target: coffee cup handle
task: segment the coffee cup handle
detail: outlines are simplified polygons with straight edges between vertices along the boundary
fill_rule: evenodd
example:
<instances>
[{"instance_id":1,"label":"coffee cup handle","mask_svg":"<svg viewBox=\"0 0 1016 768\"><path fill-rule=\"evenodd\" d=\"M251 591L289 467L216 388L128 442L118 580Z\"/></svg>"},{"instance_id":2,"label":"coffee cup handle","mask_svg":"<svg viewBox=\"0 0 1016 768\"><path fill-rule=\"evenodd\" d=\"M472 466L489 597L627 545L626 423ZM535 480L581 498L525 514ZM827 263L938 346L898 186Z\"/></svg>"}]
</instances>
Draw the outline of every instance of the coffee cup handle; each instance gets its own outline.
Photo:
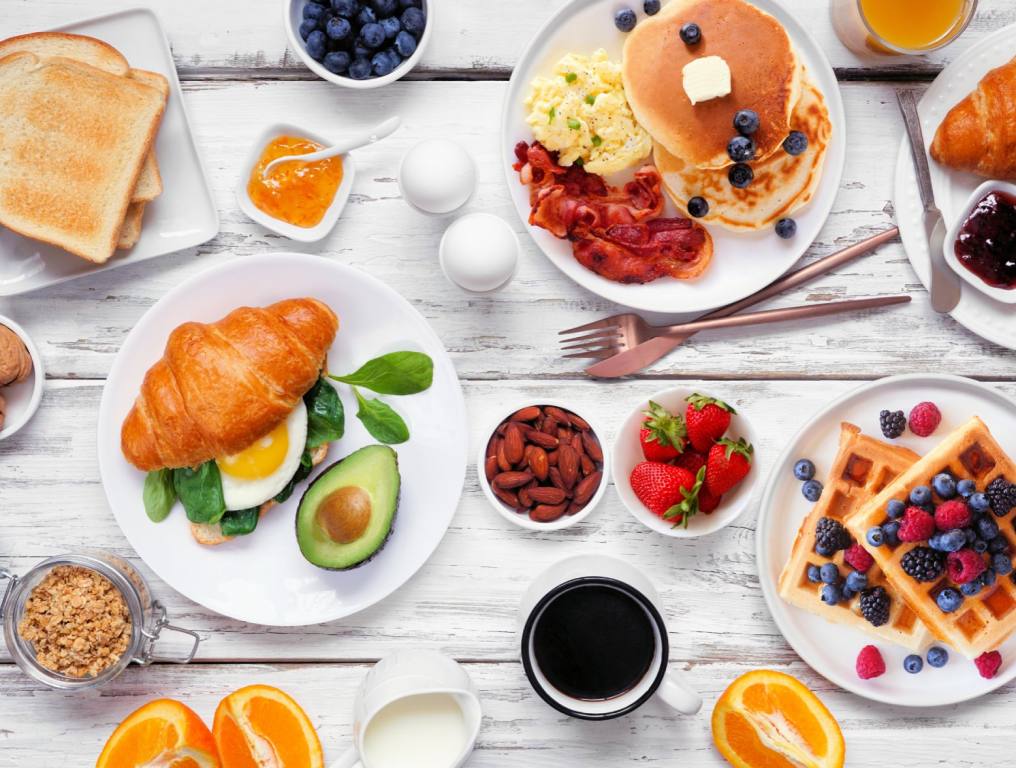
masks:
<instances>
[{"instance_id":1,"label":"coffee cup handle","mask_svg":"<svg viewBox=\"0 0 1016 768\"><path fill-rule=\"evenodd\" d=\"M701 695L687 684L679 673L668 671L657 691L657 695L669 706L684 715L695 715L701 710L703 703Z\"/></svg>"},{"instance_id":2,"label":"coffee cup handle","mask_svg":"<svg viewBox=\"0 0 1016 768\"><path fill-rule=\"evenodd\" d=\"M362 765L359 758L359 755L355 747L348 750L335 762L329 768L355 768Z\"/></svg>"}]
</instances>

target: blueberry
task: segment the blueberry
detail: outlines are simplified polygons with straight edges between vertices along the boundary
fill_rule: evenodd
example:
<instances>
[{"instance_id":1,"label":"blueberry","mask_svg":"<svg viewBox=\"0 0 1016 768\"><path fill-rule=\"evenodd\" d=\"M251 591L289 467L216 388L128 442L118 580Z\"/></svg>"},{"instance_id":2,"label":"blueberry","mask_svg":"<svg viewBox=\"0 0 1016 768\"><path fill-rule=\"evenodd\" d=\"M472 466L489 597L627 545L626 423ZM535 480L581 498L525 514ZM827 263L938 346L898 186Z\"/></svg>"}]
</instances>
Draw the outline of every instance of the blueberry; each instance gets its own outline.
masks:
<instances>
[{"instance_id":1,"label":"blueberry","mask_svg":"<svg viewBox=\"0 0 1016 768\"><path fill-rule=\"evenodd\" d=\"M791 155L796 156L801 154L808 148L808 140L806 135L799 131L791 131L783 143L784 151Z\"/></svg>"},{"instance_id":2,"label":"blueberry","mask_svg":"<svg viewBox=\"0 0 1016 768\"><path fill-rule=\"evenodd\" d=\"M390 40L394 39L401 29L402 27L401 23L397 17L389 17L383 19L379 22L384 30L386 38Z\"/></svg>"},{"instance_id":3,"label":"blueberry","mask_svg":"<svg viewBox=\"0 0 1016 768\"><path fill-rule=\"evenodd\" d=\"M304 19L312 19L316 21L324 17L327 12L327 8L322 4L315 2L307 2L303 8L302 15Z\"/></svg>"},{"instance_id":4,"label":"blueberry","mask_svg":"<svg viewBox=\"0 0 1016 768\"><path fill-rule=\"evenodd\" d=\"M1005 576L1012 572L1013 568L1011 558L1006 554L1000 553L994 555L992 558L992 567L998 576Z\"/></svg>"},{"instance_id":5,"label":"blueberry","mask_svg":"<svg viewBox=\"0 0 1016 768\"><path fill-rule=\"evenodd\" d=\"M380 77L384 77L392 72L393 68L391 60L385 52L378 52L371 58L372 71L375 76Z\"/></svg>"},{"instance_id":6,"label":"blueberry","mask_svg":"<svg viewBox=\"0 0 1016 768\"><path fill-rule=\"evenodd\" d=\"M401 14L401 22L404 29L418 38L423 33L426 23L425 13L421 9L414 7L409 7Z\"/></svg>"},{"instance_id":7,"label":"blueberry","mask_svg":"<svg viewBox=\"0 0 1016 768\"><path fill-rule=\"evenodd\" d=\"M967 499L973 494L976 489L976 486L973 480L967 479L958 481L956 488L960 497Z\"/></svg>"},{"instance_id":8,"label":"blueberry","mask_svg":"<svg viewBox=\"0 0 1016 768\"><path fill-rule=\"evenodd\" d=\"M688 200L687 206L687 210L690 216L695 217L701 217L707 215L709 210L708 202L702 196L694 196Z\"/></svg>"},{"instance_id":9,"label":"blueberry","mask_svg":"<svg viewBox=\"0 0 1016 768\"><path fill-rule=\"evenodd\" d=\"M994 569L989 567L981 575L978 580L980 581L983 587L990 587L994 585L996 580L996 573Z\"/></svg>"},{"instance_id":10,"label":"blueberry","mask_svg":"<svg viewBox=\"0 0 1016 768\"><path fill-rule=\"evenodd\" d=\"M911 504L920 506L929 503L931 500L931 490L928 486L920 485L913 488L910 493L909 498Z\"/></svg>"},{"instance_id":11,"label":"blueberry","mask_svg":"<svg viewBox=\"0 0 1016 768\"><path fill-rule=\"evenodd\" d=\"M945 588L936 596L936 603L941 610L946 613L951 613L958 609L964 599L962 595L954 589L950 588Z\"/></svg>"},{"instance_id":12,"label":"blueberry","mask_svg":"<svg viewBox=\"0 0 1016 768\"><path fill-rule=\"evenodd\" d=\"M988 551L992 554L1008 554L1010 551L1010 546L1007 540L1002 536L998 536L989 542L989 547Z\"/></svg>"},{"instance_id":13,"label":"blueberry","mask_svg":"<svg viewBox=\"0 0 1016 768\"><path fill-rule=\"evenodd\" d=\"M795 463L793 471L796 479L803 481L811 480L815 475L815 465L811 460L805 459L801 459Z\"/></svg>"},{"instance_id":14,"label":"blueberry","mask_svg":"<svg viewBox=\"0 0 1016 768\"><path fill-rule=\"evenodd\" d=\"M956 483L952 475L945 473L941 473L933 477L932 486L935 492L941 499L946 500L954 498L956 494Z\"/></svg>"},{"instance_id":15,"label":"blueberry","mask_svg":"<svg viewBox=\"0 0 1016 768\"><path fill-rule=\"evenodd\" d=\"M364 58L368 59L373 55L373 51L362 43L361 39L357 39L352 49L352 53L355 58Z\"/></svg>"},{"instance_id":16,"label":"blueberry","mask_svg":"<svg viewBox=\"0 0 1016 768\"><path fill-rule=\"evenodd\" d=\"M754 175L752 169L748 165L741 163L732 165L728 174L728 179L735 188L745 188L752 182Z\"/></svg>"},{"instance_id":17,"label":"blueberry","mask_svg":"<svg viewBox=\"0 0 1016 768\"><path fill-rule=\"evenodd\" d=\"M356 16L356 21L361 27L370 24L377 22L377 15L372 8L364 5Z\"/></svg>"},{"instance_id":18,"label":"blueberry","mask_svg":"<svg viewBox=\"0 0 1016 768\"><path fill-rule=\"evenodd\" d=\"M755 133L760 126L760 122L758 114L753 110L747 109L743 109L736 112L733 121L734 129L743 135L748 136Z\"/></svg>"},{"instance_id":19,"label":"blueberry","mask_svg":"<svg viewBox=\"0 0 1016 768\"><path fill-rule=\"evenodd\" d=\"M949 655L947 650L939 646L932 646L927 653L927 661L930 666L936 668L942 668L948 663Z\"/></svg>"},{"instance_id":20,"label":"blueberry","mask_svg":"<svg viewBox=\"0 0 1016 768\"><path fill-rule=\"evenodd\" d=\"M321 61L326 56L327 40L325 33L319 30L315 30L308 35L306 42L306 48L309 55L317 61Z\"/></svg>"},{"instance_id":21,"label":"blueberry","mask_svg":"<svg viewBox=\"0 0 1016 768\"><path fill-rule=\"evenodd\" d=\"M996 538L999 534L999 527L995 520L987 516L978 519L975 523L975 528L979 536L987 542Z\"/></svg>"},{"instance_id":22,"label":"blueberry","mask_svg":"<svg viewBox=\"0 0 1016 768\"><path fill-rule=\"evenodd\" d=\"M350 23L347 19L337 16L333 16L327 23L325 30L328 37L333 40L338 41L347 39L352 33L352 27Z\"/></svg>"},{"instance_id":23,"label":"blueberry","mask_svg":"<svg viewBox=\"0 0 1016 768\"><path fill-rule=\"evenodd\" d=\"M401 57L408 58L416 51L417 45L416 39L409 33L405 31L400 31L395 39L395 49Z\"/></svg>"},{"instance_id":24,"label":"blueberry","mask_svg":"<svg viewBox=\"0 0 1016 768\"><path fill-rule=\"evenodd\" d=\"M398 0L373 0L373 6L380 18L392 16L398 9L399 4Z\"/></svg>"},{"instance_id":25,"label":"blueberry","mask_svg":"<svg viewBox=\"0 0 1016 768\"><path fill-rule=\"evenodd\" d=\"M816 565L813 564L808 566L807 571L807 577L810 582L815 583L821 583L820 568Z\"/></svg>"},{"instance_id":26,"label":"blueberry","mask_svg":"<svg viewBox=\"0 0 1016 768\"><path fill-rule=\"evenodd\" d=\"M790 239L795 236L797 229L796 220L789 218L783 218L778 220L775 226L775 231L778 236L783 239Z\"/></svg>"},{"instance_id":27,"label":"blueberry","mask_svg":"<svg viewBox=\"0 0 1016 768\"><path fill-rule=\"evenodd\" d=\"M965 596L972 596L981 591L983 585L980 579L975 579L960 586L961 593Z\"/></svg>"},{"instance_id":28,"label":"blueberry","mask_svg":"<svg viewBox=\"0 0 1016 768\"><path fill-rule=\"evenodd\" d=\"M882 546L885 542L885 536L882 528L878 526L874 526L869 529L866 534L866 539L869 545L877 548Z\"/></svg>"},{"instance_id":29,"label":"blueberry","mask_svg":"<svg viewBox=\"0 0 1016 768\"><path fill-rule=\"evenodd\" d=\"M635 12L630 8L625 8L616 13L614 19L615 26L621 31L627 33L631 31L636 27L637 19Z\"/></svg>"},{"instance_id":30,"label":"blueberry","mask_svg":"<svg viewBox=\"0 0 1016 768\"><path fill-rule=\"evenodd\" d=\"M349 66L349 74L353 79L362 80L370 78L372 68L370 60L364 56L357 56Z\"/></svg>"},{"instance_id":31,"label":"blueberry","mask_svg":"<svg viewBox=\"0 0 1016 768\"><path fill-rule=\"evenodd\" d=\"M695 22L688 22L683 25L680 30L680 37L685 44L690 46L698 44L701 39L701 29Z\"/></svg>"},{"instance_id":32,"label":"blueberry","mask_svg":"<svg viewBox=\"0 0 1016 768\"><path fill-rule=\"evenodd\" d=\"M646 15L655 15L661 10L661 0L644 0L643 9Z\"/></svg>"},{"instance_id":33,"label":"blueberry","mask_svg":"<svg viewBox=\"0 0 1016 768\"><path fill-rule=\"evenodd\" d=\"M827 584L821 588L821 597L822 601L829 605L837 605L843 598L842 591L839 586L832 584Z\"/></svg>"},{"instance_id":34,"label":"blueberry","mask_svg":"<svg viewBox=\"0 0 1016 768\"><path fill-rule=\"evenodd\" d=\"M976 553L981 554L987 552L989 543L980 538L976 538L973 543L972 548Z\"/></svg>"},{"instance_id":35,"label":"blueberry","mask_svg":"<svg viewBox=\"0 0 1016 768\"><path fill-rule=\"evenodd\" d=\"M401 8L405 9L410 7L414 7L419 8L422 6L422 0L399 0L399 4Z\"/></svg>"},{"instance_id":36,"label":"blueberry","mask_svg":"<svg viewBox=\"0 0 1016 768\"><path fill-rule=\"evenodd\" d=\"M903 664L905 671L911 674L916 674L922 671L924 662L920 655L912 654L906 657Z\"/></svg>"},{"instance_id":37,"label":"blueberry","mask_svg":"<svg viewBox=\"0 0 1016 768\"><path fill-rule=\"evenodd\" d=\"M897 499L893 499L888 502L886 509L887 516L892 519L896 519L900 517L904 514L906 507L905 503Z\"/></svg>"},{"instance_id":38,"label":"blueberry","mask_svg":"<svg viewBox=\"0 0 1016 768\"><path fill-rule=\"evenodd\" d=\"M891 547L899 546L900 542L898 535L900 524L894 520L883 525L882 528L886 543Z\"/></svg>"},{"instance_id":39,"label":"blueberry","mask_svg":"<svg viewBox=\"0 0 1016 768\"><path fill-rule=\"evenodd\" d=\"M986 495L980 491L970 496L968 502L969 507L975 512L982 513L987 512L990 507L990 503Z\"/></svg>"},{"instance_id":40,"label":"blueberry","mask_svg":"<svg viewBox=\"0 0 1016 768\"><path fill-rule=\"evenodd\" d=\"M802 486L802 493L807 500L814 503L818 501L822 493L823 488L822 483L813 479L805 482Z\"/></svg>"},{"instance_id":41,"label":"blueberry","mask_svg":"<svg viewBox=\"0 0 1016 768\"><path fill-rule=\"evenodd\" d=\"M833 584L838 582L840 577L839 570L835 563L824 563L820 569L820 575L821 581L827 584Z\"/></svg>"},{"instance_id":42,"label":"blueberry","mask_svg":"<svg viewBox=\"0 0 1016 768\"><path fill-rule=\"evenodd\" d=\"M860 592L867 588L868 583L868 579L867 575L858 571L852 571L847 577L845 586L854 592Z\"/></svg>"},{"instance_id":43,"label":"blueberry","mask_svg":"<svg viewBox=\"0 0 1016 768\"><path fill-rule=\"evenodd\" d=\"M728 156L736 163L751 161L755 156L755 145L753 140L747 136L737 135L728 142L727 148Z\"/></svg>"},{"instance_id":44,"label":"blueberry","mask_svg":"<svg viewBox=\"0 0 1016 768\"><path fill-rule=\"evenodd\" d=\"M971 526L963 529L966 538L966 542L967 546L972 546L977 539L978 538L975 530Z\"/></svg>"},{"instance_id":45,"label":"blueberry","mask_svg":"<svg viewBox=\"0 0 1016 768\"><path fill-rule=\"evenodd\" d=\"M360 9L360 4L358 0L331 0L331 6L334 13L345 18L350 19L356 16Z\"/></svg>"},{"instance_id":46,"label":"blueberry","mask_svg":"<svg viewBox=\"0 0 1016 768\"><path fill-rule=\"evenodd\" d=\"M941 551L948 552L955 552L963 548L966 544L966 534L961 530L952 530L941 535Z\"/></svg>"},{"instance_id":47,"label":"blueberry","mask_svg":"<svg viewBox=\"0 0 1016 768\"><path fill-rule=\"evenodd\" d=\"M389 58L393 70L401 65L403 61L403 59L394 48L390 47L384 51L385 55Z\"/></svg>"},{"instance_id":48,"label":"blueberry","mask_svg":"<svg viewBox=\"0 0 1016 768\"><path fill-rule=\"evenodd\" d=\"M306 42L310 34L318 28L318 23L315 19L306 18L301 23L299 27L299 32L302 39Z\"/></svg>"},{"instance_id":49,"label":"blueberry","mask_svg":"<svg viewBox=\"0 0 1016 768\"><path fill-rule=\"evenodd\" d=\"M323 64L328 71L338 75L343 74L348 70L350 64L351 58L348 52L342 51L335 51L327 54L324 59Z\"/></svg>"},{"instance_id":50,"label":"blueberry","mask_svg":"<svg viewBox=\"0 0 1016 768\"><path fill-rule=\"evenodd\" d=\"M857 593L856 591L851 589L845 584L841 586L841 595L842 599L848 601L854 597Z\"/></svg>"}]
</instances>

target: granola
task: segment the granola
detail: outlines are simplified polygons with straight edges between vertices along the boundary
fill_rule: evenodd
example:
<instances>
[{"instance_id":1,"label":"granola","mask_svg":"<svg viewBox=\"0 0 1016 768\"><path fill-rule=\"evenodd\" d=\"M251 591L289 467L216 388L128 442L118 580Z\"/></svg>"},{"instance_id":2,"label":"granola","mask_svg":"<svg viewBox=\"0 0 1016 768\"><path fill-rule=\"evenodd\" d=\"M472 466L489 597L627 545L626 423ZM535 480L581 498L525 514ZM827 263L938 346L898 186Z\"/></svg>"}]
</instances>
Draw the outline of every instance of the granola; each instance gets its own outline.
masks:
<instances>
[{"instance_id":1,"label":"granola","mask_svg":"<svg viewBox=\"0 0 1016 768\"><path fill-rule=\"evenodd\" d=\"M95 677L119 661L128 648L131 638L131 621L127 605L122 594L107 578L96 572L80 566L63 565L53 568L31 592L18 627L19 635L33 646L36 660L45 668L62 675L76 678Z\"/></svg>"}]
</instances>

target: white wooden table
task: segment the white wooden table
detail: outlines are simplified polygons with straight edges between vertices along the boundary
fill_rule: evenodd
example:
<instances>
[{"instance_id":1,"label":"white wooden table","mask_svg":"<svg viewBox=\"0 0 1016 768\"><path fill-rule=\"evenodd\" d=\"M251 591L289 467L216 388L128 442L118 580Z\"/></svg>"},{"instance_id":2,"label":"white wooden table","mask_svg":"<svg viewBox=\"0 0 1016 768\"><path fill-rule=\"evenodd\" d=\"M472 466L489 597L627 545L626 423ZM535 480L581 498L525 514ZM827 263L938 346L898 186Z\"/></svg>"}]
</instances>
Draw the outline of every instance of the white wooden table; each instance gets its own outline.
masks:
<instances>
[{"instance_id":1,"label":"white wooden table","mask_svg":"<svg viewBox=\"0 0 1016 768\"><path fill-rule=\"evenodd\" d=\"M499 162L499 115L509 73L526 41L562 0L443 0L425 62L408 80L370 93L342 90L313 77L286 48L279 0L153 0L170 37L189 109L222 219L222 234L200 248L0 302L0 310L25 325L44 355L49 380L40 413L27 429L0 445L0 562L19 573L46 556L87 546L103 547L139 562L109 513L96 468L96 417L103 380L127 331L168 288L207 266L248 254L277 250L310 250L369 272L395 288L427 317L450 351L465 389L473 430L473 456L483 427L507 397L557 397L615 427L631 403L676 378L715 393L750 412L761 437L756 471L767 473L780 447L810 413L860 381L897 373L933 371L975 376L1016 395L1014 356L935 315L898 242L778 300L775 306L905 291L915 300L903 309L808 324L774 326L756 333L704 333L637 378L618 383L594 383L556 355L556 331L617 310L562 277L534 247L511 208ZM405 645L438 649L466 663L481 691L486 714L480 744L470 764L476 768L645 765L724 766L711 744L708 715L717 696L735 676L762 665L796 674L821 695L846 731L849 766L1012 766L1016 695L1012 685L969 705L910 711L870 703L835 688L801 662L773 625L760 591L754 559L754 508L726 530L702 540L673 540L650 533L626 514L613 492L586 522L564 532L529 536L496 516L482 497L471 466L460 508L440 548L414 579L384 603L344 621L301 629L268 629L223 619L153 582L176 621L206 635L199 660L190 666L133 667L105 689L71 696L40 688L0 656L0 767L89 766L119 719L158 695L183 699L209 720L219 699L234 688L260 680L289 690L308 710L332 759L350 738L352 692L371 662ZM627 558L647 571L660 587L671 627L672 665L686 670L707 701L701 717L676 718L652 701L633 716L601 724L569 720L543 705L524 679L515 646L516 605L531 576L559 557L591 549ZM899 80L926 81L970 43L1016 18L1013 0L981 0L981 11L961 40L942 53L919 60L865 62L843 49L833 33L824 0L784 0L819 39L839 74L848 118L848 161L836 206L807 259L814 260L892 223L892 171L902 129L892 89ZM405 126L395 137L358 153L359 175L349 206L332 236L310 249L265 232L238 212L232 193L242 154L267 121L283 118L323 129L364 126L396 112ZM446 135L465 143L479 164L480 188L470 208L502 214L522 236L524 252L518 277L508 290L487 299L467 295L447 283L436 265L436 248L445 222L417 214L400 200L395 180L398 158L415 140ZM118 0L0 0L0 37L47 28L126 6Z\"/></svg>"}]
</instances>

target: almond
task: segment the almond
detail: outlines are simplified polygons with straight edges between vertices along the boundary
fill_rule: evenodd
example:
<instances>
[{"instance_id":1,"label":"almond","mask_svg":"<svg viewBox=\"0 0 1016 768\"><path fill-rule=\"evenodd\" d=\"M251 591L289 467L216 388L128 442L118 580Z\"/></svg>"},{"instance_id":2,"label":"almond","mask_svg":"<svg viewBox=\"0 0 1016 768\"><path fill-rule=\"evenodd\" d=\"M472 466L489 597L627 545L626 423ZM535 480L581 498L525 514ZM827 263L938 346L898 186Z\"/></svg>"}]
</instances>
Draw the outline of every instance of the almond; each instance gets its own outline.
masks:
<instances>
[{"instance_id":1,"label":"almond","mask_svg":"<svg viewBox=\"0 0 1016 768\"><path fill-rule=\"evenodd\" d=\"M603 463L603 452L598 440L589 432L582 432L582 438L586 454L597 463Z\"/></svg>"},{"instance_id":2,"label":"almond","mask_svg":"<svg viewBox=\"0 0 1016 768\"><path fill-rule=\"evenodd\" d=\"M557 466L559 456L559 452L555 450L555 451L548 452L548 461L551 466Z\"/></svg>"},{"instance_id":3,"label":"almond","mask_svg":"<svg viewBox=\"0 0 1016 768\"><path fill-rule=\"evenodd\" d=\"M536 502L531 495L531 490L539 490L535 480L523 487L518 492L518 496L519 502L522 507L529 508L533 506Z\"/></svg>"},{"instance_id":4,"label":"almond","mask_svg":"<svg viewBox=\"0 0 1016 768\"><path fill-rule=\"evenodd\" d=\"M558 423L552 416L546 415L540 425L540 431L556 438L558 429Z\"/></svg>"},{"instance_id":5,"label":"almond","mask_svg":"<svg viewBox=\"0 0 1016 768\"><path fill-rule=\"evenodd\" d=\"M518 497L514 492L500 488L493 484L491 487L494 494L503 502L515 510L519 510L520 506Z\"/></svg>"},{"instance_id":6,"label":"almond","mask_svg":"<svg viewBox=\"0 0 1016 768\"><path fill-rule=\"evenodd\" d=\"M568 425L572 424L569 414L554 406L548 406L544 409L546 414L562 424Z\"/></svg>"},{"instance_id":7,"label":"almond","mask_svg":"<svg viewBox=\"0 0 1016 768\"><path fill-rule=\"evenodd\" d=\"M570 443L572 439L573 434L571 430L565 427L559 427L557 435L558 438L561 443Z\"/></svg>"},{"instance_id":8,"label":"almond","mask_svg":"<svg viewBox=\"0 0 1016 768\"><path fill-rule=\"evenodd\" d=\"M493 481L494 485L503 489L515 489L527 484L534 478L530 472L508 471L496 475Z\"/></svg>"},{"instance_id":9,"label":"almond","mask_svg":"<svg viewBox=\"0 0 1016 768\"><path fill-rule=\"evenodd\" d=\"M516 422L528 422L533 421L540 417L542 412L538 406L530 406L521 409L513 414L509 420Z\"/></svg>"},{"instance_id":10,"label":"almond","mask_svg":"<svg viewBox=\"0 0 1016 768\"><path fill-rule=\"evenodd\" d=\"M568 505L563 503L558 505L540 505L531 510L528 514L533 521L547 523L552 522L560 518L564 513Z\"/></svg>"},{"instance_id":11,"label":"almond","mask_svg":"<svg viewBox=\"0 0 1016 768\"><path fill-rule=\"evenodd\" d=\"M581 434L575 433L570 442L571 446L579 455L580 459L586 455L584 448Z\"/></svg>"},{"instance_id":12,"label":"almond","mask_svg":"<svg viewBox=\"0 0 1016 768\"><path fill-rule=\"evenodd\" d=\"M599 487L602 480L602 472L598 471L589 475L581 480L576 487L573 500L575 504L579 504L583 506L589 502Z\"/></svg>"},{"instance_id":13,"label":"almond","mask_svg":"<svg viewBox=\"0 0 1016 768\"><path fill-rule=\"evenodd\" d=\"M549 471L549 477L551 482L554 486L563 490L567 490L558 467L552 466Z\"/></svg>"},{"instance_id":14,"label":"almond","mask_svg":"<svg viewBox=\"0 0 1016 768\"><path fill-rule=\"evenodd\" d=\"M498 469L497 460L496 456L488 456L485 461L484 469L486 478L488 482L492 481Z\"/></svg>"},{"instance_id":15,"label":"almond","mask_svg":"<svg viewBox=\"0 0 1016 768\"><path fill-rule=\"evenodd\" d=\"M591 431L591 426L583 419L571 412L569 415L572 426L581 431L586 432Z\"/></svg>"},{"instance_id":16,"label":"almond","mask_svg":"<svg viewBox=\"0 0 1016 768\"><path fill-rule=\"evenodd\" d=\"M564 502L566 497L565 493L562 489L554 487L535 487L527 491L530 497L538 504L558 505Z\"/></svg>"},{"instance_id":17,"label":"almond","mask_svg":"<svg viewBox=\"0 0 1016 768\"><path fill-rule=\"evenodd\" d=\"M579 471L579 459L578 455L570 445L563 444L559 450L558 467L566 490L573 488L578 479Z\"/></svg>"},{"instance_id":18,"label":"almond","mask_svg":"<svg viewBox=\"0 0 1016 768\"><path fill-rule=\"evenodd\" d=\"M587 456L583 454L580 458L580 466L583 477L592 474L595 470L595 463Z\"/></svg>"},{"instance_id":19,"label":"almond","mask_svg":"<svg viewBox=\"0 0 1016 768\"><path fill-rule=\"evenodd\" d=\"M498 445L496 456L499 469L504 472L511 470L512 466L506 457L505 450L504 440L500 438Z\"/></svg>"},{"instance_id":20,"label":"almond","mask_svg":"<svg viewBox=\"0 0 1016 768\"><path fill-rule=\"evenodd\" d=\"M582 510L587 505L578 503L578 502L574 500L569 503L566 514L570 516L575 514Z\"/></svg>"},{"instance_id":21,"label":"almond","mask_svg":"<svg viewBox=\"0 0 1016 768\"><path fill-rule=\"evenodd\" d=\"M545 482L548 478L550 465L547 453L541 448L537 446L529 446L529 466L530 470L537 479Z\"/></svg>"},{"instance_id":22,"label":"almond","mask_svg":"<svg viewBox=\"0 0 1016 768\"><path fill-rule=\"evenodd\" d=\"M485 453L485 457L496 457L499 438L495 433L488 442Z\"/></svg>"},{"instance_id":23,"label":"almond","mask_svg":"<svg viewBox=\"0 0 1016 768\"><path fill-rule=\"evenodd\" d=\"M517 424L511 422L507 427L504 438L505 445L504 450L507 460L514 465L519 463L523 459L524 446L522 433Z\"/></svg>"},{"instance_id":24,"label":"almond","mask_svg":"<svg viewBox=\"0 0 1016 768\"><path fill-rule=\"evenodd\" d=\"M558 448L559 444L559 440L555 437L540 431L533 430L528 433L527 438L531 443L547 450L552 450Z\"/></svg>"}]
</instances>

